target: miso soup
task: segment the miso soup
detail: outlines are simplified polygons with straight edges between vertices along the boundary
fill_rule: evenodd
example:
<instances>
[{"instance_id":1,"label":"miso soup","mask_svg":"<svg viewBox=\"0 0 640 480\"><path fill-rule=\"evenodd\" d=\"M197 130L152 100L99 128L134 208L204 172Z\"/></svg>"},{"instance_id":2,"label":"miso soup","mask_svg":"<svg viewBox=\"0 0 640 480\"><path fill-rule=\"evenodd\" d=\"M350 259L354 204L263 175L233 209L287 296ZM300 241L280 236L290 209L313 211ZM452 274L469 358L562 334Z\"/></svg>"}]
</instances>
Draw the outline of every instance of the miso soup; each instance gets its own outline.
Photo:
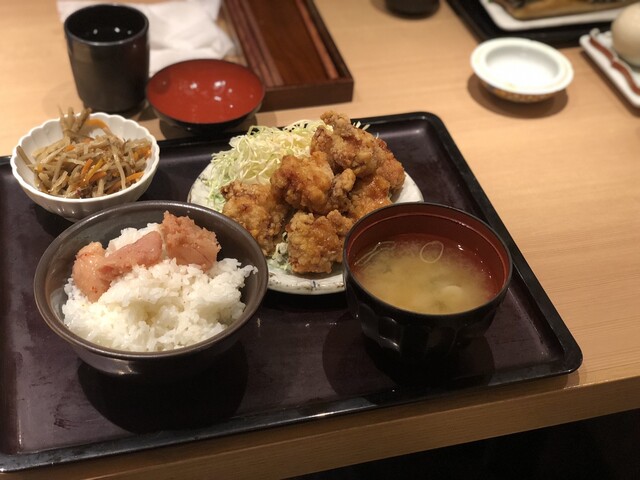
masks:
<instances>
[{"instance_id":1,"label":"miso soup","mask_svg":"<svg viewBox=\"0 0 640 480\"><path fill-rule=\"evenodd\" d=\"M397 235L396 236L363 249L355 260L352 270L355 277L367 290L388 303L406 310L429 314L449 314L469 310L488 302L498 291L500 286L475 252L447 238L423 234Z\"/></svg>"}]
</instances>

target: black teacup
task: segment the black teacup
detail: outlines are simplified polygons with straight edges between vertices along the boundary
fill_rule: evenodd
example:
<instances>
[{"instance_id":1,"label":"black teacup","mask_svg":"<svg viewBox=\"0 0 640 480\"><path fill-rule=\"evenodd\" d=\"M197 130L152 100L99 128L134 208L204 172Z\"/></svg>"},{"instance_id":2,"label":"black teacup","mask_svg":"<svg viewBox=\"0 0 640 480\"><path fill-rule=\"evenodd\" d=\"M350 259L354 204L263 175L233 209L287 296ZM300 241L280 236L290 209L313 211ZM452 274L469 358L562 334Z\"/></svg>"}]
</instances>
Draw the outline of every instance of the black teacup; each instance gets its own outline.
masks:
<instances>
[{"instance_id":1,"label":"black teacup","mask_svg":"<svg viewBox=\"0 0 640 480\"><path fill-rule=\"evenodd\" d=\"M140 105L145 98L145 88L149 74L149 44L148 35L149 23L147 17L137 9L123 5L100 4L82 8L69 15L64 24L69 56L78 94L84 105L95 111L102 111L111 113L128 111Z\"/></svg>"}]
</instances>

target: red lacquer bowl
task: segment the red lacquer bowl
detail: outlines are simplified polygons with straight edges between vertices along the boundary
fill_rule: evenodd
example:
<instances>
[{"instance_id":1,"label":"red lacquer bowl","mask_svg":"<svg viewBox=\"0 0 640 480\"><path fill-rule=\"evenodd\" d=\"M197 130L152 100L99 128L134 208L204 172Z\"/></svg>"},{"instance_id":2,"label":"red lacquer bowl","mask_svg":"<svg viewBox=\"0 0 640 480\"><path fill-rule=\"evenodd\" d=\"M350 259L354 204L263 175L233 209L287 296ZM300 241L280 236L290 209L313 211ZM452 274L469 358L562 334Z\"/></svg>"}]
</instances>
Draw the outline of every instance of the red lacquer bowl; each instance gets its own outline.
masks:
<instances>
[{"instance_id":1,"label":"red lacquer bowl","mask_svg":"<svg viewBox=\"0 0 640 480\"><path fill-rule=\"evenodd\" d=\"M259 77L249 69L241 65L222 60L208 59L196 59L177 63L164 68L155 74L148 83L146 89L147 100L159 118L170 124L184 128L195 133L205 134L225 130L238 125L259 110L265 94L265 88Z\"/></svg>"}]
</instances>

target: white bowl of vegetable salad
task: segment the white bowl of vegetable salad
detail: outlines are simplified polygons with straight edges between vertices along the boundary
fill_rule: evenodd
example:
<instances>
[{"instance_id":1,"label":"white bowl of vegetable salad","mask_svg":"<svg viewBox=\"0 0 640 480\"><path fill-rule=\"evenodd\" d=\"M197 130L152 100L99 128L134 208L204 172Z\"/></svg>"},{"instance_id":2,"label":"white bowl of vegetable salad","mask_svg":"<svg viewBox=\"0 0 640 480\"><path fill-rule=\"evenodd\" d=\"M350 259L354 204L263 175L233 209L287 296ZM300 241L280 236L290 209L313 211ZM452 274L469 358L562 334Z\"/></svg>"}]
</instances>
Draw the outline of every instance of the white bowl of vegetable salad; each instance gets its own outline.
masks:
<instances>
[{"instance_id":1,"label":"white bowl of vegetable salad","mask_svg":"<svg viewBox=\"0 0 640 480\"><path fill-rule=\"evenodd\" d=\"M13 175L27 196L44 209L72 221L78 220L109 207L135 201L146 191L156 172L159 160L159 148L156 140L147 129L136 122L118 115L112 115L84 110L77 115L70 109L65 113L61 113L59 118L46 121L21 138L14 150L10 161Z\"/></svg>"}]
</instances>

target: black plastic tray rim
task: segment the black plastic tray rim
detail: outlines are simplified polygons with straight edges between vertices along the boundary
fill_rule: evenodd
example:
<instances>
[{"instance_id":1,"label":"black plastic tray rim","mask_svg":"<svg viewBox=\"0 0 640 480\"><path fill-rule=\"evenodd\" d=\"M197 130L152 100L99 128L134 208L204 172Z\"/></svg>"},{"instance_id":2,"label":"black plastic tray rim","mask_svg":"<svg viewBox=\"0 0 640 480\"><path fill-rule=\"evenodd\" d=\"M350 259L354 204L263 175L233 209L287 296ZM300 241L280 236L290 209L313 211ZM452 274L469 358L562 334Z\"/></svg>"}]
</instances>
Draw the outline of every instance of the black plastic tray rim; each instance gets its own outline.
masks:
<instances>
[{"instance_id":1,"label":"black plastic tray rim","mask_svg":"<svg viewBox=\"0 0 640 480\"><path fill-rule=\"evenodd\" d=\"M455 394L454 390L442 391L414 391L404 389L397 391L344 399L294 409L262 412L255 415L229 419L211 426L183 431L164 431L90 444L15 455L0 454L0 472L11 472L146 450L201 440L218 438L233 434L240 434L263 429L288 426L303 422L413 403ZM582 362L582 352L504 225L440 118L430 112L415 112L355 119L362 124L374 126L391 122L426 120L437 130L452 161L464 179L485 219L498 233L509 247L517 272L537 299L539 307L547 320L565 354L557 360L546 364L531 366L528 370L528 381L571 373L579 368ZM489 387L523 382L517 370L495 373L490 380L482 385L482 389ZM159 142L160 149L211 143L211 139L192 138L165 140ZM10 161L10 156L2 156L0 160L0 166L5 166ZM229 132L219 138L226 138L246 132ZM481 387L468 387L456 390L470 392Z\"/></svg>"}]
</instances>

